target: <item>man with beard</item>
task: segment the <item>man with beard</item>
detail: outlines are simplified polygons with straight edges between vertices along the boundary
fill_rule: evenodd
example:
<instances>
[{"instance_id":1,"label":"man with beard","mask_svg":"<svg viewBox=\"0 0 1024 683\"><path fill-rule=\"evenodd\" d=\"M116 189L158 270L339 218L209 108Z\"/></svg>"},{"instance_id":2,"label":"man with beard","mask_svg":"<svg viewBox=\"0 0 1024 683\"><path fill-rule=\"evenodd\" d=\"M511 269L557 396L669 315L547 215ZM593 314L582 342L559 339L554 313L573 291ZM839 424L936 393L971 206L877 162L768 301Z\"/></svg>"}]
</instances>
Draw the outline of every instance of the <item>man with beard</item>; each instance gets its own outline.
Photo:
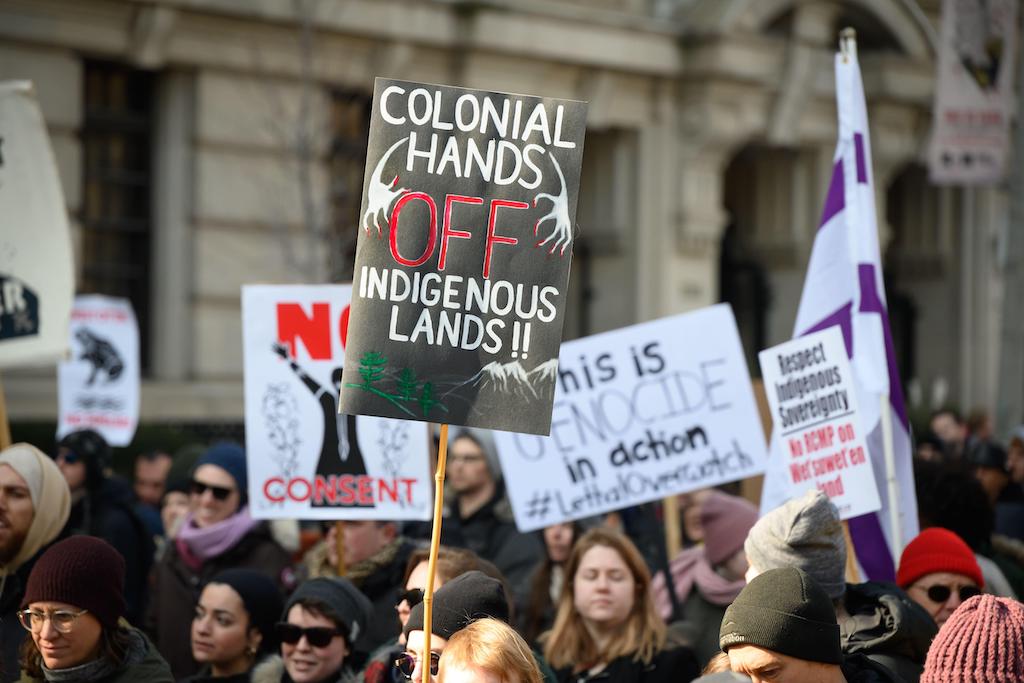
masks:
<instances>
[{"instance_id":1,"label":"man with beard","mask_svg":"<svg viewBox=\"0 0 1024 683\"><path fill-rule=\"evenodd\" d=\"M67 483L55 463L35 447L25 443L18 443L0 452L0 681L7 683L19 679L18 651L26 632L21 626L16 613L21 604L29 574L37 558L58 537L68 518L70 509L70 495Z\"/></svg>"}]
</instances>

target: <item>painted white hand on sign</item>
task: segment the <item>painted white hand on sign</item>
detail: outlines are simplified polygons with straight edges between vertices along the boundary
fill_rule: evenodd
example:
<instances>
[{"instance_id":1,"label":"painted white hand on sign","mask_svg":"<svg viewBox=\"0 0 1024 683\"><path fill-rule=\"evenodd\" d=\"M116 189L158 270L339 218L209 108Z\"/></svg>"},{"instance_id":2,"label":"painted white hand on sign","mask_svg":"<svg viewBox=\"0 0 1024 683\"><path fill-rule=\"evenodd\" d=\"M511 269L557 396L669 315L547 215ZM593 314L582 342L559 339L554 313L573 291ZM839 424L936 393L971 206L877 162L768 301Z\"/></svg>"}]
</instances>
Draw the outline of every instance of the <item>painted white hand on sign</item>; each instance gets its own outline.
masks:
<instances>
[{"instance_id":1,"label":"painted white hand on sign","mask_svg":"<svg viewBox=\"0 0 1024 683\"><path fill-rule=\"evenodd\" d=\"M494 432L517 525L522 532L606 512L685 492L753 476L764 470L765 444L748 371L731 308L725 304L563 343L555 376L556 389L550 437Z\"/></svg>"}]
</instances>

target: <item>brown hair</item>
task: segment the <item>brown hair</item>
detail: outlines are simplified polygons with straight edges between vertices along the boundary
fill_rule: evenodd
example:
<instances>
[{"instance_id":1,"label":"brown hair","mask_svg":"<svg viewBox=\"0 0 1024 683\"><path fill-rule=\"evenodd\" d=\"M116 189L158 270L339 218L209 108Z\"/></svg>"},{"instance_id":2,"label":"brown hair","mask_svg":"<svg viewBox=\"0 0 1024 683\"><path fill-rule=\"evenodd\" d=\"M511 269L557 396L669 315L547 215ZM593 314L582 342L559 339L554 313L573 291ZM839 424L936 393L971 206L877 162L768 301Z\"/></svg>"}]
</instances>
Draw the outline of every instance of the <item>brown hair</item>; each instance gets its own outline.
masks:
<instances>
[{"instance_id":1,"label":"brown hair","mask_svg":"<svg viewBox=\"0 0 1024 683\"><path fill-rule=\"evenodd\" d=\"M731 671L731 665L727 653L720 651L711 658L701 672L703 677L710 674Z\"/></svg>"},{"instance_id":2,"label":"brown hair","mask_svg":"<svg viewBox=\"0 0 1024 683\"><path fill-rule=\"evenodd\" d=\"M132 639L128 629L121 625L127 623L122 621L115 629L102 628L99 645L99 656L107 659L119 667L123 664L126 658ZM30 633L24 640L20 649L20 665L23 672L28 674L32 678L43 680L42 657Z\"/></svg>"},{"instance_id":3,"label":"brown hair","mask_svg":"<svg viewBox=\"0 0 1024 683\"><path fill-rule=\"evenodd\" d=\"M470 551L465 549L442 546L438 549L437 563L435 577L446 583L462 574L479 568L477 556ZM403 589L413 571L420 563L429 561L429 548L416 548L409 556L402 582Z\"/></svg>"},{"instance_id":4,"label":"brown hair","mask_svg":"<svg viewBox=\"0 0 1024 683\"><path fill-rule=\"evenodd\" d=\"M527 643L507 624L492 618L485 618L473 622L453 635L447 642L439 664L437 683L444 683L447 668L454 666L479 668L494 676L503 683L542 683L542 677L536 661Z\"/></svg>"},{"instance_id":5,"label":"brown hair","mask_svg":"<svg viewBox=\"0 0 1024 683\"><path fill-rule=\"evenodd\" d=\"M586 532L575 544L566 566L564 583L558 603L554 626L541 638L544 645L544 656L553 668L576 667L611 661L622 656L633 655L633 659L648 664L664 646L666 638L666 627L655 611L650 589L651 577L643 558L633 543L623 533L599 526ZM574 587L577 573L584 555L595 546L607 547L617 552L629 569L635 582L635 592L633 608L618 636L609 645L605 651L599 652L574 604Z\"/></svg>"}]
</instances>

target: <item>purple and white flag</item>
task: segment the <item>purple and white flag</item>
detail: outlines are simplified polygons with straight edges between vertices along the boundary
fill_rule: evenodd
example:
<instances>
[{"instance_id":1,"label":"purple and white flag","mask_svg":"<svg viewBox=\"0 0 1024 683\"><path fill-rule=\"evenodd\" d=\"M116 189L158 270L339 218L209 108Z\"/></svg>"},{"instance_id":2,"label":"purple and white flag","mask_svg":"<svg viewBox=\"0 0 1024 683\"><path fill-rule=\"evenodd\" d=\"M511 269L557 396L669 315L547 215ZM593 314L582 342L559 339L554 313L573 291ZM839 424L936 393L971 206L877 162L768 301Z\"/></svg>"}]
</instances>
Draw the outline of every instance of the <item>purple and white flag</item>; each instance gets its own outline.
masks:
<instances>
[{"instance_id":1,"label":"purple and white flag","mask_svg":"<svg viewBox=\"0 0 1024 683\"><path fill-rule=\"evenodd\" d=\"M834 326L840 327L854 373L860 413L882 505L880 511L847 520L859 563L869 579L894 581L894 567L903 546L919 533L908 419L898 373L887 310L877 230L870 143L862 82L854 49L845 56L836 54L835 65L839 133L832 174L821 220L812 249L794 331L794 338ZM886 485L886 467L881 425L882 395L890 396L886 408L891 411L897 494L893 501ZM786 487L778 481L784 477L779 440L773 438L772 462L766 474L764 509ZM895 534L892 507L896 506L899 528Z\"/></svg>"}]
</instances>

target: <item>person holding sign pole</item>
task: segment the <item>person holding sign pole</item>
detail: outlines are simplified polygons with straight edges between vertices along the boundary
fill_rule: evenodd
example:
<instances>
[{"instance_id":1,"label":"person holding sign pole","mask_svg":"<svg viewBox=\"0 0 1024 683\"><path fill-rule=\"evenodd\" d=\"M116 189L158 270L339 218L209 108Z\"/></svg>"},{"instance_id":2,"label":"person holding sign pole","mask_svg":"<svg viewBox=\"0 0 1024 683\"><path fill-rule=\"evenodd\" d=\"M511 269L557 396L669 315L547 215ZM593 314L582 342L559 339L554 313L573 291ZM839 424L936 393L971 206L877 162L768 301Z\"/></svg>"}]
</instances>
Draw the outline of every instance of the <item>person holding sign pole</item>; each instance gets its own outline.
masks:
<instances>
[{"instance_id":1,"label":"person holding sign pole","mask_svg":"<svg viewBox=\"0 0 1024 683\"><path fill-rule=\"evenodd\" d=\"M691 649L666 645L666 627L655 610L651 594L651 577L640 553L629 539L621 533L602 527L589 530L577 542L566 566L566 578L559 600L553 629L542 636L545 657L554 669L560 683L585 683L592 680L610 683L629 683L637 681L648 683L688 681L697 677L701 671Z\"/></svg>"},{"instance_id":2,"label":"person holding sign pole","mask_svg":"<svg viewBox=\"0 0 1024 683\"><path fill-rule=\"evenodd\" d=\"M774 569L795 567L807 573L830 598L839 623L842 650L847 655L864 655L893 672L909 683L917 681L936 627L930 616L903 591L889 583L871 582L847 584L845 580L846 544L838 510L823 492L810 490L804 496L793 499L762 517L751 530L744 545L750 566L747 576L748 584L761 573Z\"/></svg>"}]
</instances>

